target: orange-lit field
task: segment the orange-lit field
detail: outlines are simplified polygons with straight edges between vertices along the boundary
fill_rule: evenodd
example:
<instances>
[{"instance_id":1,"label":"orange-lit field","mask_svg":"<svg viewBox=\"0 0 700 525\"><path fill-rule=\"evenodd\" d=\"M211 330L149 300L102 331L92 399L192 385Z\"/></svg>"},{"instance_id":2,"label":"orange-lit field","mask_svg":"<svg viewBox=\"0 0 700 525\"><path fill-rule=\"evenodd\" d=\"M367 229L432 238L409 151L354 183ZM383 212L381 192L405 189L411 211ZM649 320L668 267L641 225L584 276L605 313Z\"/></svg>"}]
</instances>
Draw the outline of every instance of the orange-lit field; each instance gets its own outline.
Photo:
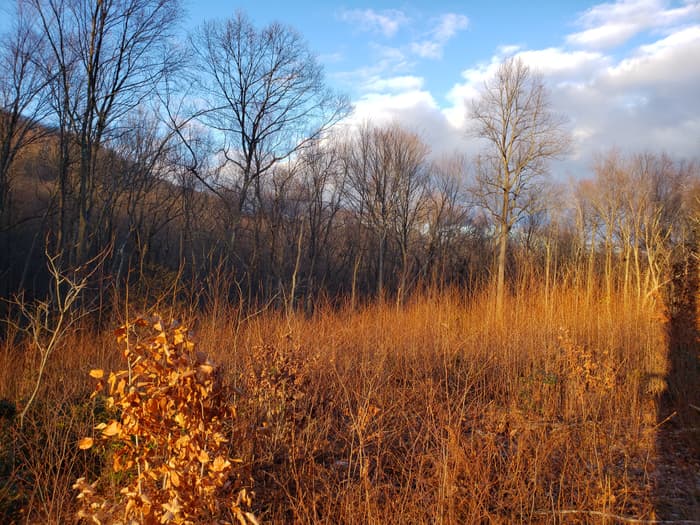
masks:
<instances>
[{"instance_id":1,"label":"orange-lit field","mask_svg":"<svg viewBox=\"0 0 700 525\"><path fill-rule=\"evenodd\" d=\"M538 290L506 301L504 319L495 318L489 296L463 297L458 292L426 293L402 305L375 303L354 310L322 308L312 317L264 311L252 316L229 306L218 306L192 320L195 347L221 366L227 399L236 411L224 425L229 457L235 460L228 485L219 494L233 501L241 488L254 493L249 511L262 523L619 523L633 517L644 520L690 520L698 518L697 452L698 424L696 379L697 343L693 316L676 314L670 320L659 305L626 304L621 297L589 299L575 290L561 290L547 296ZM116 415L104 409L104 392L90 400L96 381L87 374L92 369L111 371L127 368L111 329L98 334L84 327L67 335L48 365L35 405L28 412L22 429L3 421L0 509L5 522L70 523L79 506L72 485L79 476L95 482L101 497L115 499L134 472L111 472L114 447L100 441L94 426ZM0 355L0 397L19 408L34 384L38 358L29 343L5 344ZM78 440L92 436L102 444L81 451Z\"/></svg>"}]
</instances>

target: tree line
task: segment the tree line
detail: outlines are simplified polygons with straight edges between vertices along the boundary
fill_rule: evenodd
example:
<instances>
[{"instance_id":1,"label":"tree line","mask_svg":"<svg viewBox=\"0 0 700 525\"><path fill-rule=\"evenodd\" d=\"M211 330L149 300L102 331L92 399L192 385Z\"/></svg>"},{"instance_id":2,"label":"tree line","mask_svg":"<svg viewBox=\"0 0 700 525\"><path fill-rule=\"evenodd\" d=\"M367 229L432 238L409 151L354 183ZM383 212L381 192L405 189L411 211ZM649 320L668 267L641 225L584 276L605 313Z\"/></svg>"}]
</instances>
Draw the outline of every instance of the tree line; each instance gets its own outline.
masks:
<instances>
[{"instance_id":1,"label":"tree line","mask_svg":"<svg viewBox=\"0 0 700 525\"><path fill-rule=\"evenodd\" d=\"M153 296L177 281L189 291L207 288L257 301L311 308L321 299L385 297L401 302L418 288L458 285L472 291L494 283L498 309L506 289L538 283L548 287L575 285L589 293L623 291L627 297L654 301L695 248L698 217L698 165L656 153L601 152L588 178L564 184L548 175L549 161L566 155L572 145L567 120L552 111L543 79L517 58L507 58L470 108L472 135L483 145L480 155L436 158L419 134L398 124L347 124L352 108L347 98L328 87L320 63L298 32L278 22L259 28L241 11L226 21L207 21L184 38L180 28L183 7L178 0L18 0L11 30L3 35L0 60L0 294L6 298L22 291L39 296L46 290L45 256L50 255L60 267L75 269L100 261L98 292L121 291L127 285Z\"/></svg>"}]
</instances>

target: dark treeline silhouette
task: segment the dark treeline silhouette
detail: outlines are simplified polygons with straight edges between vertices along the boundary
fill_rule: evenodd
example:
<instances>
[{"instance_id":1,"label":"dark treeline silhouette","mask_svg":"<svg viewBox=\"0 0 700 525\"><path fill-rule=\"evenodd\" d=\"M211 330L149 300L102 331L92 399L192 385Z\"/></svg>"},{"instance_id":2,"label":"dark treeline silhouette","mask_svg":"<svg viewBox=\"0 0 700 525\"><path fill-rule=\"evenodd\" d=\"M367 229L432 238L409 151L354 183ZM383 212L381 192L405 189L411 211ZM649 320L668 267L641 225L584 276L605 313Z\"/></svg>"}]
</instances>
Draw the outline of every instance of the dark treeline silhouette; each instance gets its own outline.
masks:
<instances>
[{"instance_id":1,"label":"dark treeline silhouette","mask_svg":"<svg viewBox=\"0 0 700 525\"><path fill-rule=\"evenodd\" d=\"M357 300L380 296L400 302L415 289L457 284L470 291L495 281L499 298L507 288L527 287L535 279L550 289L567 284L592 293L601 285L608 295L621 290L630 298L653 301L667 291L675 262L686 257L697 236L698 166L655 153L624 154L614 150L600 154L589 178L563 185L546 178L547 161L565 153L569 141L564 120L551 112L542 80L517 59L507 60L472 108L475 133L491 144L477 158L435 158L419 135L396 124L350 126L344 119L352 112L347 100L327 87L317 59L296 31L277 23L259 29L241 12L226 21L205 23L185 41L177 38L181 4L174 0L120 0L96 3L73 0L18 0L12 30L2 37L0 68L0 296L42 296L47 289L46 255L55 256L64 270L100 262L94 289L103 298L127 286L146 301L164 293L198 293L217 281L217 293L311 310L319 298Z\"/></svg>"}]
</instances>

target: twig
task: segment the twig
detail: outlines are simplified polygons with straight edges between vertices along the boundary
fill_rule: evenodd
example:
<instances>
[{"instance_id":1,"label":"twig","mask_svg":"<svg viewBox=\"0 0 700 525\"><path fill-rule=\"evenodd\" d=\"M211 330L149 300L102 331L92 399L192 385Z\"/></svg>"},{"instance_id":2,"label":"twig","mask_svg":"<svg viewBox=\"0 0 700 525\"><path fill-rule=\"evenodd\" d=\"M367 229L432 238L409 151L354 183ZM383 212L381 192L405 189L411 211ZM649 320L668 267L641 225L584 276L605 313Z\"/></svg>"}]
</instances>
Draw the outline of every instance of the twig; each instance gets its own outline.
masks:
<instances>
[{"instance_id":1,"label":"twig","mask_svg":"<svg viewBox=\"0 0 700 525\"><path fill-rule=\"evenodd\" d=\"M653 428L656 429L660 427L667 422L677 415L677 412L675 411L673 412L663 420L655 425Z\"/></svg>"},{"instance_id":2,"label":"twig","mask_svg":"<svg viewBox=\"0 0 700 525\"><path fill-rule=\"evenodd\" d=\"M36 378L32 389L19 416L20 429L24 427L24 421L38 394L49 360L66 335L88 311L76 312L74 307L80 300L83 290L88 286L89 280L97 271L107 257L109 247L82 265L70 271L63 270L60 266L62 252L51 255L47 246L45 253L47 260L47 266L51 282L51 290L46 300L36 301L30 305L26 304L22 295L15 298L14 303L28 322L28 326L23 329L29 336L34 348L38 350L40 357Z\"/></svg>"}]
</instances>

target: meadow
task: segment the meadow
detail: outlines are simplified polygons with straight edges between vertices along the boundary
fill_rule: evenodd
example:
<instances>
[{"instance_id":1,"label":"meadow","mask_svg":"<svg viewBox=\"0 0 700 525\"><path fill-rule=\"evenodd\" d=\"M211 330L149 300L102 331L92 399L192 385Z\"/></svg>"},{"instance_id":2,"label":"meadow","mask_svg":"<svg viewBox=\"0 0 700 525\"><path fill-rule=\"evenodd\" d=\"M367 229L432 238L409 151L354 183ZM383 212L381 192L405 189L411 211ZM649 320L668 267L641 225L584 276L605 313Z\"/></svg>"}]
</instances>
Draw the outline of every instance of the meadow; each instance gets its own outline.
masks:
<instances>
[{"instance_id":1,"label":"meadow","mask_svg":"<svg viewBox=\"0 0 700 525\"><path fill-rule=\"evenodd\" d=\"M163 326L176 317L185 325L195 350L217 364L226 404L235 410L224 425L228 457L234 459L222 497L233 500L242 488L252 497L246 510L262 523L698 523L698 486L697 337L693 297L672 309L656 302L641 304L622 297L562 288L550 292L535 286L506 298L502 316L496 315L488 290L468 296L458 290L424 291L400 306L390 301L370 301L357 307L319 306L313 315L267 308L252 310L220 300L194 315L160 306ZM126 366L113 330L127 319L123 310L98 331L85 320L66 332L47 365L37 396L20 429L12 410L19 410L35 384L40 356L29 341L9 333L0 352L0 394L4 410L0 456L0 514L6 523L71 523L80 504L73 485L79 476L95 482L103 497L116 499L130 472L112 472L113 446L78 447L80 439L101 434L94 427L116 416L104 408L105 391L91 397L96 382L90 370L116 371Z\"/></svg>"}]
</instances>

